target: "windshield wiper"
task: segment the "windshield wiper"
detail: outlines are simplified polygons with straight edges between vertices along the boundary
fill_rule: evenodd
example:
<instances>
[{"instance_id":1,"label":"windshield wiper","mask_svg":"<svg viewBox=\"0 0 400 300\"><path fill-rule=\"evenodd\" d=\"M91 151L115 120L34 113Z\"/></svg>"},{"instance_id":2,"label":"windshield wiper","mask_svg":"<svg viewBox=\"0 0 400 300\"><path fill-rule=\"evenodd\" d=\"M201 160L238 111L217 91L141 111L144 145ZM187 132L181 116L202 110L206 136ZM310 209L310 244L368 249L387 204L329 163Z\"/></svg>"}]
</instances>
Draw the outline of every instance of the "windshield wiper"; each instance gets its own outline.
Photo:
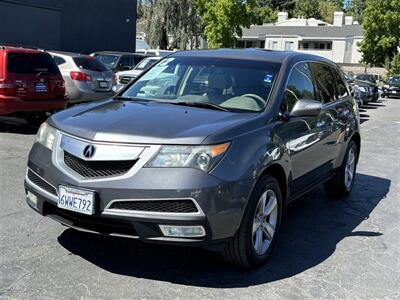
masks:
<instances>
[{"instance_id":1,"label":"windshield wiper","mask_svg":"<svg viewBox=\"0 0 400 300\"><path fill-rule=\"evenodd\" d=\"M222 111L230 111L230 110L221 106L207 102L164 102L170 104L177 105L186 106L203 108L212 109Z\"/></svg>"}]
</instances>

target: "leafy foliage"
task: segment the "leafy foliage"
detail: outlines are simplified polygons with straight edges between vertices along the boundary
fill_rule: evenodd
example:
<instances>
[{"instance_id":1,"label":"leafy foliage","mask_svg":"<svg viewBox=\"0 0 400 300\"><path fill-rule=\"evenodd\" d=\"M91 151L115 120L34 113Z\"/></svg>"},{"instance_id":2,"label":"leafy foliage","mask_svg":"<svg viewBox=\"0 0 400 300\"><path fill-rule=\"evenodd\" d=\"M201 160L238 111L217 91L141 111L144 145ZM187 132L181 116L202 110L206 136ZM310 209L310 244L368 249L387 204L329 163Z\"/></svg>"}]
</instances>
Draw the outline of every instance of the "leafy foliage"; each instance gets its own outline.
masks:
<instances>
[{"instance_id":1,"label":"leafy foliage","mask_svg":"<svg viewBox=\"0 0 400 300\"><path fill-rule=\"evenodd\" d=\"M386 71L387 69L387 75L390 76L396 75L400 75L400 54L395 54L393 58L390 60L391 59L386 59L385 66L384 64Z\"/></svg>"},{"instance_id":2,"label":"leafy foliage","mask_svg":"<svg viewBox=\"0 0 400 300\"><path fill-rule=\"evenodd\" d=\"M254 17L253 9L257 3L253 0L244 1L242 0L195 0L201 19L204 34L207 39L209 48L233 47L235 40L235 34L241 37L242 31L242 27L248 27L253 23Z\"/></svg>"},{"instance_id":3,"label":"leafy foliage","mask_svg":"<svg viewBox=\"0 0 400 300\"><path fill-rule=\"evenodd\" d=\"M145 28L146 32L146 39L152 48L156 48L167 49L168 47L181 49L196 48L199 46L201 33L200 22L193 0L154 0L142 5Z\"/></svg>"},{"instance_id":4,"label":"leafy foliage","mask_svg":"<svg viewBox=\"0 0 400 300\"><path fill-rule=\"evenodd\" d=\"M392 61L398 52L398 48L400 45L400 0L367 0L367 6L363 15L364 39L360 44L360 48L363 56L363 62L382 67L387 60Z\"/></svg>"},{"instance_id":5,"label":"leafy foliage","mask_svg":"<svg viewBox=\"0 0 400 300\"><path fill-rule=\"evenodd\" d=\"M361 24L363 21L362 14L366 7L366 0L350 0L346 9L346 14L354 17L354 20L358 21Z\"/></svg>"}]
</instances>

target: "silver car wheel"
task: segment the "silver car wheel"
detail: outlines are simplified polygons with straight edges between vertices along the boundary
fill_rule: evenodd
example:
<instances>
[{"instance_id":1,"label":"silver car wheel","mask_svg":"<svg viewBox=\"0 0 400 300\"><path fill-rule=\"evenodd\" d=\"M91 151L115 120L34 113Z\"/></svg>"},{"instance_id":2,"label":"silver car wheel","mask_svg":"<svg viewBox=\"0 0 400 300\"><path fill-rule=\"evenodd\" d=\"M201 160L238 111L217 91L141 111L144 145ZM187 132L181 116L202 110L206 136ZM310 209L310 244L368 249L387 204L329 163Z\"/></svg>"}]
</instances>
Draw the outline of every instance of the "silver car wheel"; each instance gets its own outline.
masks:
<instances>
[{"instance_id":1,"label":"silver car wheel","mask_svg":"<svg viewBox=\"0 0 400 300\"><path fill-rule=\"evenodd\" d=\"M253 222L252 236L253 240L253 245L255 250L258 255L264 255L267 251L271 243L274 236L275 231L278 218L278 204L276 195L274 191L269 189L263 193L258 202Z\"/></svg>"},{"instance_id":2,"label":"silver car wheel","mask_svg":"<svg viewBox=\"0 0 400 300\"><path fill-rule=\"evenodd\" d=\"M350 189L353 182L355 170L356 160L356 156L354 147L351 147L349 150L346 164L345 169L345 186L348 191Z\"/></svg>"}]
</instances>

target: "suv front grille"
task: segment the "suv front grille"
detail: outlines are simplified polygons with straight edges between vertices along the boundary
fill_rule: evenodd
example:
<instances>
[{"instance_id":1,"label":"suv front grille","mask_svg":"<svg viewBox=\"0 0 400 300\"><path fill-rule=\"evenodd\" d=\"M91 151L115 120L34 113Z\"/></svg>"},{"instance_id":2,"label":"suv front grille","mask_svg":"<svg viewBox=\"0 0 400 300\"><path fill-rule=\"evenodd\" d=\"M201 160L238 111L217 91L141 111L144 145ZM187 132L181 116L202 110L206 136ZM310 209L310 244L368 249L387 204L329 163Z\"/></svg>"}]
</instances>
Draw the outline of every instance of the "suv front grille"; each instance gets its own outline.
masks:
<instances>
[{"instance_id":1,"label":"suv front grille","mask_svg":"<svg viewBox=\"0 0 400 300\"><path fill-rule=\"evenodd\" d=\"M111 161L86 161L75 156L65 151L64 152L64 161L67 166L79 174L84 177L90 178L94 178L115 176L122 175L129 171L133 167L137 160Z\"/></svg>"},{"instance_id":2,"label":"suv front grille","mask_svg":"<svg viewBox=\"0 0 400 300\"><path fill-rule=\"evenodd\" d=\"M111 204L110 209L126 210L139 211L152 212L175 213L191 213L198 212L197 208L193 201L188 199L182 200L151 200L129 201L117 201Z\"/></svg>"},{"instance_id":3,"label":"suv front grille","mask_svg":"<svg viewBox=\"0 0 400 300\"><path fill-rule=\"evenodd\" d=\"M120 83L123 84L129 84L134 78L126 76L121 76L120 79Z\"/></svg>"},{"instance_id":4,"label":"suv front grille","mask_svg":"<svg viewBox=\"0 0 400 300\"><path fill-rule=\"evenodd\" d=\"M59 195L58 194L57 190L55 187L48 183L46 181L29 169L28 170L27 177L32 183L51 194L55 196Z\"/></svg>"}]
</instances>

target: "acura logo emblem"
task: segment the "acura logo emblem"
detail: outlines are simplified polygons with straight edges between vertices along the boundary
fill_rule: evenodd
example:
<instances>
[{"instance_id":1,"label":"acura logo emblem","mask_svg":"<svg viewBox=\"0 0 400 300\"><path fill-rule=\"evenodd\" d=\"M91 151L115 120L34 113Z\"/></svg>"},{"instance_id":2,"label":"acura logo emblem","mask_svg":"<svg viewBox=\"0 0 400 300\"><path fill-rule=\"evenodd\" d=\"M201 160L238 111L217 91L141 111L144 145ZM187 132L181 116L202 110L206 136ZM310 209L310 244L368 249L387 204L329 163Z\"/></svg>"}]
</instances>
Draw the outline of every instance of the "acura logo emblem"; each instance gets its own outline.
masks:
<instances>
[{"instance_id":1,"label":"acura logo emblem","mask_svg":"<svg viewBox=\"0 0 400 300\"><path fill-rule=\"evenodd\" d=\"M93 157L95 153L96 149L95 150L95 146L91 145L87 145L87 147L86 145L83 151L83 156L88 159Z\"/></svg>"}]
</instances>

